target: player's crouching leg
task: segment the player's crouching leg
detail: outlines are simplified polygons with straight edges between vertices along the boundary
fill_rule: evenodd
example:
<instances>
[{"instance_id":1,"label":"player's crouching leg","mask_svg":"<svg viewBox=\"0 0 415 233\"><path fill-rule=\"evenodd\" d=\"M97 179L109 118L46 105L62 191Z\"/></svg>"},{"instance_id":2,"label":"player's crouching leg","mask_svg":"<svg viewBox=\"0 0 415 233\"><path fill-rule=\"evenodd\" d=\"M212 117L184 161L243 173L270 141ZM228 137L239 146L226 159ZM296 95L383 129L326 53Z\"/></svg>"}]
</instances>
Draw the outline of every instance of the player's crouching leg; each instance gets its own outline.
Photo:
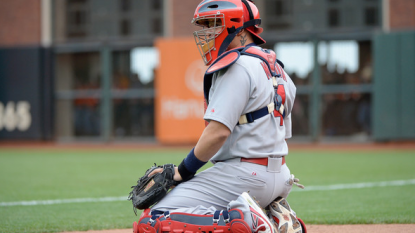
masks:
<instances>
[{"instance_id":1,"label":"player's crouching leg","mask_svg":"<svg viewBox=\"0 0 415 233\"><path fill-rule=\"evenodd\" d=\"M227 233L251 233L251 227L245 222L243 212L238 209L232 209L228 211L217 211L212 215L200 215L176 212L172 213L166 212L160 215L152 213L147 208L140 217L139 221L133 223L133 233L153 233L170 232L174 233L185 232L189 233L192 232L209 232L216 233L214 232Z\"/></svg>"}]
</instances>

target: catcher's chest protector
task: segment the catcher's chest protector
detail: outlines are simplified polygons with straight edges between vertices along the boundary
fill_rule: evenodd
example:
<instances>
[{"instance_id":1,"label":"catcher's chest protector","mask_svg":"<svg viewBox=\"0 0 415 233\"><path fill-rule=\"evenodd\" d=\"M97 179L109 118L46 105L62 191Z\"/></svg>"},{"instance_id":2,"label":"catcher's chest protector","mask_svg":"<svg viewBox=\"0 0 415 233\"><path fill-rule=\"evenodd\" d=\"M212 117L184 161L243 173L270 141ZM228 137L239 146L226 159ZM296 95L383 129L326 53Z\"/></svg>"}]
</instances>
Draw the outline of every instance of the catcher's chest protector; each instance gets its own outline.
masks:
<instances>
[{"instance_id":1,"label":"catcher's chest protector","mask_svg":"<svg viewBox=\"0 0 415 233\"><path fill-rule=\"evenodd\" d=\"M261 60L261 64L264 70L267 75L268 79L282 78L287 82L284 70L283 71L284 66L282 62L277 59L274 51L257 47L247 46L249 47L242 47L231 50L223 54L211 65L209 67L205 73L204 78L204 108L205 113L209 102L209 93L212 83L213 74L232 65L239 59L241 55L245 55L255 57ZM281 110L276 108L282 104L275 103L276 111ZM277 86L274 81L275 92L277 93ZM209 122L205 122L206 127Z\"/></svg>"},{"instance_id":2,"label":"catcher's chest protector","mask_svg":"<svg viewBox=\"0 0 415 233\"><path fill-rule=\"evenodd\" d=\"M251 233L251 229L245 221L242 211L235 209L229 211L217 211L212 215L200 215L184 213L169 213L168 211L161 215L155 215L150 213L150 209L146 209L142 214L138 222L134 222L133 227L133 233L155 233L170 232L175 233L180 232L193 233L200 232L223 233L233 232L244 233Z\"/></svg>"}]
</instances>

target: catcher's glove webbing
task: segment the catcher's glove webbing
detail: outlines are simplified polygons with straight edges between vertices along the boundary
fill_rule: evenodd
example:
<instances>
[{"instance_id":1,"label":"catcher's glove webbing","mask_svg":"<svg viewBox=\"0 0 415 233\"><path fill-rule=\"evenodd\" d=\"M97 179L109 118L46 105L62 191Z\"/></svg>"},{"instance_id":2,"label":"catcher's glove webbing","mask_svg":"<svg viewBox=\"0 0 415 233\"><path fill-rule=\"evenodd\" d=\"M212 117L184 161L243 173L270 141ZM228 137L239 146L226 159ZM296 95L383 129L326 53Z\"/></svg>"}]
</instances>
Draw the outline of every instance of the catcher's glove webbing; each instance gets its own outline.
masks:
<instances>
[{"instance_id":1,"label":"catcher's glove webbing","mask_svg":"<svg viewBox=\"0 0 415 233\"><path fill-rule=\"evenodd\" d=\"M168 192L171 187L176 185L181 182L174 181L173 179L175 172L173 164L166 164L162 166L155 165L148 169L145 173L137 182L137 186L132 186L133 190L129 194L128 200L132 200L133 208L136 215L136 209L146 209L155 204L163 198ZM157 173L149 177L148 176L151 172L158 168L163 168L163 173Z\"/></svg>"}]
</instances>

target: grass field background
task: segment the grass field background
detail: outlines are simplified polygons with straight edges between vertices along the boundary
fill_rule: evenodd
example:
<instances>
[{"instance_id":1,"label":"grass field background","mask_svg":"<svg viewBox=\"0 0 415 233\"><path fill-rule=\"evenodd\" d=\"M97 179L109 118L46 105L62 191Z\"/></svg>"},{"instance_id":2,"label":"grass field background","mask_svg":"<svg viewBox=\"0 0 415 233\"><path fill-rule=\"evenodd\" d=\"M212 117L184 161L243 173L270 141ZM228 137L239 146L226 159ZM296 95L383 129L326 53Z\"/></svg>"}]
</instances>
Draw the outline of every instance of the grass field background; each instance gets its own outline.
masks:
<instances>
[{"instance_id":1,"label":"grass field background","mask_svg":"<svg viewBox=\"0 0 415 233\"><path fill-rule=\"evenodd\" d=\"M0 232L53 232L100 229L132 228L132 222L138 219L133 212L131 202L126 200L132 186L155 161L157 164L172 163L178 164L191 148L129 149L114 148L105 146L101 148L88 149L63 148L0 148L0 205ZM308 224L361 224L384 223L415 223L415 184L407 185L334 190L302 191L295 187L287 200L301 218ZM287 158L287 163L294 175L307 187L402 180L415 180L415 149L377 149L373 150L345 149L297 149L293 148ZM86 198L121 197L125 195L125 201L70 203L24 206L20 205L6 206L10 202L54 200Z\"/></svg>"}]
</instances>

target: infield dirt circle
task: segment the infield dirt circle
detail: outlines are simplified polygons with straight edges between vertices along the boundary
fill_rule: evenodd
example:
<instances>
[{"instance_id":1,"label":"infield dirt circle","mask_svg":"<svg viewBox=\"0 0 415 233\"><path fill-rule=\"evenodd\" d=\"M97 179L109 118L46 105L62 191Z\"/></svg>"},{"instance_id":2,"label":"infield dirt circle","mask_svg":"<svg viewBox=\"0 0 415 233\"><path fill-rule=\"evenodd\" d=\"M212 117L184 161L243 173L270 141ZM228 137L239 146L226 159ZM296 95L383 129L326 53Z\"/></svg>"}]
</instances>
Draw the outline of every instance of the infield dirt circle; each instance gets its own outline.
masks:
<instances>
[{"instance_id":1,"label":"infield dirt circle","mask_svg":"<svg viewBox=\"0 0 415 233\"><path fill-rule=\"evenodd\" d=\"M415 233L415 224L375 224L371 225L308 225L307 233L373 233ZM94 231L78 232L80 231L74 232L62 232L65 233L131 233L133 229L120 229L116 230L110 230Z\"/></svg>"}]
</instances>

